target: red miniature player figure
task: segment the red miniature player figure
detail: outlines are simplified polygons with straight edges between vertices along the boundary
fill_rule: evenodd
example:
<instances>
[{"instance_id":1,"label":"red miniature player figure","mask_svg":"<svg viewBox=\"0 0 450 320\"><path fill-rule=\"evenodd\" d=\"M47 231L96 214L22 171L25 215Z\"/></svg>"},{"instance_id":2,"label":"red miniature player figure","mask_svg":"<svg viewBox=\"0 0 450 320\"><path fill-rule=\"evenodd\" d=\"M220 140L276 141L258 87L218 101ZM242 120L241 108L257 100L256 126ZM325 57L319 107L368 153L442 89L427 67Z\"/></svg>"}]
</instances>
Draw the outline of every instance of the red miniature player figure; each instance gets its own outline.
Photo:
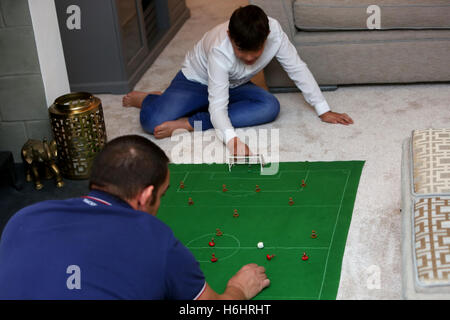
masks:
<instances>
[{"instance_id":1,"label":"red miniature player figure","mask_svg":"<svg viewBox=\"0 0 450 320\"><path fill-rule=\"evenodd\" d=\"M256 185L255 190L256 192L260 192L261 190L259 186L260 185Z\"/></svg>"},{"instance_id":2,"label":"red miniature player figure","mask_svg":"<svg viewBox=\"0 0 450 320\"><path fill-rule=\"evenodd\" d=\"M216 236L222 236L223 234L223 233L218 227L216 230Z\"/></svg>"},{"instance_id":3,"label":"red miniature player figure","mask_svg":"<svg viewBox=\"0 0 450 320\"><path fill-rule=\"evenodd\" d=\"M209 243L209 246L212 247L216 246L215 245L214 239L213 237Z\"/></svg>"},{"instance_id":4,"label":"red miniature player figure","mask_svg":"<svg viewBox=\"0 0 450 320\"><path fill-rule=\"evenodd\" d=\"M318 238L317 237L316 231L312 230L311 238L316 239L314 238Z\"/></svg>"},{"instance_id":5,"label":"red miniature player figure","mask_svg":"<svg viewBox=\"0 0 450 320\"><path fill-rule=\"evenodd\" d=\"M267 254L266 257L268 261L269 259L269 261L276 255L271 255Z\"/></svg>"},{"instance_id":6,"label":"red miniature player figure","mask_svg":"<svg viewBox=\"0 0 450 320\"><path fill-rule=\"evenodd\" d=\"M194 203L191 197L188 198L188 203L189 205L193 205Z\"/></svg>"},{"instance_id":7,"label":"red miniature player figure","mask_svg":"<svg viewBox=\"0 0 450 320\"><path fill-rule=\"evenodd\" d=\"M184 187L184 183L182 180L180 183L180 189L184 189L185 185Z\"/></svg>"},{"instance_id":8,"label":"red miniature player figure","mask_svg":"<svg viewBox=\"0 0 450 320\"><path fill-rule=\"evenodd\" d=\"M306 254L306 252L304 252L302 258L303 261L305 261L309 259L309 258Z\"/></svg>"},{"instance_id":9,"label":"red miniature player figure","mask_svg":"<svg viewBox=\"0 0 450 320\"><path fill-rule=\"evenodd\" d=\"M227 189L225 184L223 184L222 188L223 186L223 192L225 192L229 190Z\"/></svg>"},{"instance_id":10,"label":"red miniature player figure","mask_svg":"<svg viewBox=\"0 0 450 320\"><path fill-rule=\"evenodd\" d=\"M302 180L302 184L301 185L302 187L306 187L306 185L305 180Z\"/></svg>"},{"instance_id":11,"label":"red miniature player figure","mask_svg":"<svg viewBox=\"0 0 450 320\"><path fill-rule=\"evenodd\" d=\"M214 252L212 255L211 262L217 262L218 260L215 256Z\"/></svg>"},{"instance_id":12,"label":"red miniature player figure","mask_svg":"<svg viewBox=\"0 0 450 320\"><path fill-rule=\"evenodd\" d=\"M289 199L289 202L288 202L291 207L294 203L293 199L292 198L291 196Z\"/></svg>"},{"instance_id":13,"label":"red miniature player figure","mask_svg":"<svg viewBox=\"0 0 450 320\"><path fill-rule=\"evenodd\" d=\"M234 209L233 217L238 218L236 217L240 217L239 216L237 209Z\"/></svg>"}]
</instances>

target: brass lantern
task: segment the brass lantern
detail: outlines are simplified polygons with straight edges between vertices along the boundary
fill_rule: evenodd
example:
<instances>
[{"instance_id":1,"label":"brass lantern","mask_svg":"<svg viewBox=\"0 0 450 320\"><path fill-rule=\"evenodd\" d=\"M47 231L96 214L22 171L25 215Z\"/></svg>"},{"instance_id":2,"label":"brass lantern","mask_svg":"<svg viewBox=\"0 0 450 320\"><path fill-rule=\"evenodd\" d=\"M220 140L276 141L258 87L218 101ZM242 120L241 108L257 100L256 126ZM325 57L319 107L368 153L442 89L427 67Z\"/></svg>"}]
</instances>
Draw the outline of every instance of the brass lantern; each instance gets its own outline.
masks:
<instances>
[{"instance_id":1,"label":"brass lantern","mask_svg":"<svg viewBox=\"0 0 450 320\"><path fill-rule=\"evenodd\" d=\"M58 153L58 165L64 177L71 179L88 179L93 160L99 151L103 148L106 143L107 139L101 100L89 93L83 92L77 92L64 95L56 99L53 105L49 108L49 112L52 130L57 145Z\"/></svg>"}]
</instances>

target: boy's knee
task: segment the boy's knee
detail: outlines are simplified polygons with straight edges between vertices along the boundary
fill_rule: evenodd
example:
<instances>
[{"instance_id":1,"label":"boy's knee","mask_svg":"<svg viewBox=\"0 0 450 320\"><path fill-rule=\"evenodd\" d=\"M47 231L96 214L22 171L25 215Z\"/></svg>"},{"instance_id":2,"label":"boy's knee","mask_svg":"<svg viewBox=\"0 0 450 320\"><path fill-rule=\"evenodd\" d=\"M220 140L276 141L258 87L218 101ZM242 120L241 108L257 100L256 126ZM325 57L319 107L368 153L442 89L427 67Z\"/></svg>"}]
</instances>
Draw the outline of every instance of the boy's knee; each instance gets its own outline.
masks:
<instances>
[{"instance_id":1,"label":"boy's knee","mask_svg":"<svg viewBox=\"0 0 450 320\"><path fill-rule=\"evenodd\" d=\"M278 115L280 111L280 104L278 100L275 96L271 95L268 95L266 99L264 104L263 111L268 120L271 121L275 120Z\"/></svg>"}]
</instances>

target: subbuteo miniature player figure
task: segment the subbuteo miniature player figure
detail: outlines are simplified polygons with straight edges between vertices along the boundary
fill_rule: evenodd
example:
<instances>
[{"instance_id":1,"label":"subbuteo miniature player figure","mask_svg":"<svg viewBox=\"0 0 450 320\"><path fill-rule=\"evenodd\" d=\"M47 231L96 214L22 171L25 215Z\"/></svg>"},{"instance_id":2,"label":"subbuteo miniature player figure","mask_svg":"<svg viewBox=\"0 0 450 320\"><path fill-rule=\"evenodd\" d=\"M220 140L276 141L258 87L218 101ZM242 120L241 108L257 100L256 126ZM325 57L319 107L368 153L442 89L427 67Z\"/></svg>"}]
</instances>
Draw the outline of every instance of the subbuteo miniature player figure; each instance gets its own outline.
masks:
<instances>
[{"instance_id":1,"label":"subbuteo miniature player figure","mask_svg":"<svg viewBox=\"0 0 450 320\"><path fill-rule=\"evenodd\" d=\"M255 191L258 192L262 191L261 190L259 186L260 185L256 185Z\"/></svg>"},{"instance_id":2,"label":"subbuteo miniature player figure","mask_svg":"<svg viewBox=\"0 0 450 320\"><path fill-rule=\"evenodd\" d=\"M227 189L225 184L223 184L222 189L223 192L227 192L229 190Z\"/></svg>"},{"instance_id":3,"label":"subbuteo miniature player figure","mask_svg":"<svg viewBox=\"0 0 450 320\"><path fill-rule=\"evenodd\" d=\"M276 255L271 255L267 254L266 257L268 261L269 259L269 261Z\"/></svg>"},{"instance_id":4,"label":"subbuteo miniature player figure","mask_svg":"<svg viewBox=\"0 0 450 320\"><path fill-rule=\"evenodd\" d=\"M235 218L239 217L239 215L237 209L234 209L233 217Z\"/></svg>"},{"instance_id":5,"label":"subbuteo miniature player figure","mask_svg":"<svg viewBox=\"0 0 450 320\"><path fill-rule=\"evenodd\" d=\"M184 189L185 185L184 187L184 183L182 180L180 183L180 189Z\"/></svg>"},{"instance_id":6,"label":"subbuteo miniature player figure","mask_svg":"<svg viewBox=\"0 0 450 320\"><path fill-rule=\"evenodd\" d=\"M193 205L194 203L191 197L188 198L188 203L189 205Z\"/></svg>"},{"instance_id":7,"label":"subbuteo miniature player figure","mask_svg":"<svg viewBox=\"0 0 450 320\"><path fill-rule=\"evenodd\" d=\"M291 207L294 203L294 202L291 196L289 199L288 205L289 204Z\"/></svg>"}]
</instances>

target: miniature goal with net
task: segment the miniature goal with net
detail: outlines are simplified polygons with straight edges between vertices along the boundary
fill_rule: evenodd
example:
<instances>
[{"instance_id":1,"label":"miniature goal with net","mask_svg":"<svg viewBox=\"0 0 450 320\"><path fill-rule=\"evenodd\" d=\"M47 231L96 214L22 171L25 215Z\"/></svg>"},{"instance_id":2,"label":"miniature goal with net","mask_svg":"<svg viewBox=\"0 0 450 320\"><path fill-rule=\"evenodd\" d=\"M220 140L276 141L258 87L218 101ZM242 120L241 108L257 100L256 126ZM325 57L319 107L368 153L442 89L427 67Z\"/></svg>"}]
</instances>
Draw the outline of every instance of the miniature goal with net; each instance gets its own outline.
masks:
<instances>
[{"instance_id":1,"label":"miniature goal with net","mask_svg":"<svg viewBox=\"0 0 450 320\"><path fill-rule=\"evenodd\" d=\"M263 156L260 154L255 154L257 155L243 156L229 156L228 159L228 165L230 173L233 165L248 164L246 165L256 164L260 164L261 169L261 173L264 169L264 165L265 165Z\"/></svg>"}]
</instances>

